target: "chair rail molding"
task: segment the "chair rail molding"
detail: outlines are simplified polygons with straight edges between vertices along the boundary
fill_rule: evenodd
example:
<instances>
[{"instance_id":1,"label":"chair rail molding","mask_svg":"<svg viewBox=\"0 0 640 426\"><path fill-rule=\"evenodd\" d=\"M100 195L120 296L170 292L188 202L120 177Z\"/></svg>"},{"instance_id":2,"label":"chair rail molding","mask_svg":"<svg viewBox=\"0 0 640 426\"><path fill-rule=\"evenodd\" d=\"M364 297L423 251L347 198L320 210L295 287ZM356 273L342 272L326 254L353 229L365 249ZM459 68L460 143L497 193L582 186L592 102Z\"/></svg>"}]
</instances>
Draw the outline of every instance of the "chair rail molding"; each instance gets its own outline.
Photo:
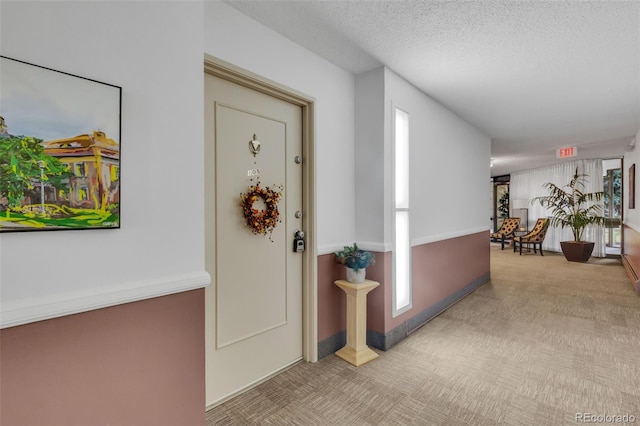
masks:
<instances>
[{"instance_id":1,"label":"chair rail molding","mask_svg":"<svg viewBox=\"0 0 640 426\"><path fill-rule=\"evenodd\" d=\"M627 221L622 221L623 225L628 227L639 233L640 233L640 226L630 223Z\"/></svg>"},{"instance_id":2,"label":"chair rail molding","mask_svg":"<svg viewBox=\"0 0 640 426\"><path fill-rule=\"evenodd\" d=\"M490 226L482 226L480 227L463 229L446 233L431 235L412 239L411 244L413 246L417 246L460 237L464 237L469 235L476 234L482 232L486 232L490 231Z\"/></svg>"},{"instance_id":3,"label":"chair rail molding","mask_svg":"<svg viewBox=\"0 0 640 426\"><path fill-rule=\"evenodd\" d=\"M123 304L187 291L207 287L211 281L210 275L204 270L185 274L161 277L147 280L129 282L109 287L109 291L101 292L75 291L53 297L41 298L34 298L0 305L0 328L6 328L54 318Z\"/></svg>"}]
</instances>

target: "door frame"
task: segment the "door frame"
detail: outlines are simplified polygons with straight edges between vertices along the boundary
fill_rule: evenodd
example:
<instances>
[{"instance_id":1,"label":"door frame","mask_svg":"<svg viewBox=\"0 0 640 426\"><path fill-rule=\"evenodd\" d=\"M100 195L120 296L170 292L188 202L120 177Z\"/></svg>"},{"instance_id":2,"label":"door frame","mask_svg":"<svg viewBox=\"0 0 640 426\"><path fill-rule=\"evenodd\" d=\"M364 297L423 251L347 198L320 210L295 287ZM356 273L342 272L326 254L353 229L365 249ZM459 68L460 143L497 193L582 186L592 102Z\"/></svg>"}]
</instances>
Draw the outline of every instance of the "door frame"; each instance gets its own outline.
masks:
<instances>
[{"instance_id":1,"label":"door frame","mask_svg":"<svg viewBox=\"0 0 640 426\"><path fill-rule=\"evenodd\" d=\"M204 73L220 78L257 91L301 107L302 114L302 155L303 159L302 206L303 210L302 227L305 233L306 248L302 255L303 259L302 271L303 343L303 360L315 363L318 359L317 340L317 267L315 189L315 142L314 144L315 99L278 83L205 53L204 66Z\"/></svg>"}]
</instances>

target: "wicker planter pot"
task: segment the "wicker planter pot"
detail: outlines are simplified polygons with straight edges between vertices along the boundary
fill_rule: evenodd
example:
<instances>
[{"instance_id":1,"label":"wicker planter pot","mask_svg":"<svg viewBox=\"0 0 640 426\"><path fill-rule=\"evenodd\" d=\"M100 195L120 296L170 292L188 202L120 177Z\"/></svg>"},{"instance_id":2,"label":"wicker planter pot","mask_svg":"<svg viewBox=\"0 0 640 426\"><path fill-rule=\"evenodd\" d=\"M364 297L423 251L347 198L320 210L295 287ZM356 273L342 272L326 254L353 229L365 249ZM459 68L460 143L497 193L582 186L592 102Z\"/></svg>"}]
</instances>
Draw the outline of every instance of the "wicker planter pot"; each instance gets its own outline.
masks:
<instances>
[{"instance_id":1,"label":"wicker planter pot","mask_svg":"<svg viewBox=\"0 0 640 426\"><path fill-rule=\"evenodd\" d=\"M592 254L595 244L594 242L574 241L563 241L565 242L560 242L562 251L565 257L568 261L577 262L587 262Z\"/></svg>"}]
</instances>

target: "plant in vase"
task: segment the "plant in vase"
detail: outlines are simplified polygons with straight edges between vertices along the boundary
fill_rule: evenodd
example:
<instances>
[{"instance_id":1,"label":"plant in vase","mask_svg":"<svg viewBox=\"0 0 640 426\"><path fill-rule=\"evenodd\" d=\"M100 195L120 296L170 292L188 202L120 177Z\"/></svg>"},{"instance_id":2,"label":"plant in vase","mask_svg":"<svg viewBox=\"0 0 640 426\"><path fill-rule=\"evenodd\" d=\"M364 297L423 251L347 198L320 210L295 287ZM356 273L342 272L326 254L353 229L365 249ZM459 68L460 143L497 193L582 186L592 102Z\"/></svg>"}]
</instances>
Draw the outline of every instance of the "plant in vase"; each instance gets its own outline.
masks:
<instances>
[{"instance_id":1,"label":"plant in vase","mask_svg":"<svg viewBox=\"0 0 640 426\"><path fill-rule=\"evenodd\" d=\"M542 186L548 191L548 195L534 198L532 202L538 201L540 205L551 210L550 225L571 228L574 240L560 242L563 253L568 261L581 262L587 262L591 256L595 243L582 240L585 229L590 225L604 225L608 224L608 218L602 215L603 207L599 202L609 196L602 191L588 193L584 192L588 175L579 173L577 167L570 182L562 188L549 181Z\"/></svg>"},{"instance_id":2,"label":"plant in vase","mask_svg":"<svg viewBox=\"0 0 640 426\"><path fill-rule=\"evenodd\" d=\"M356 243L351 246L345 246L343 250L334 253L338 261L346 266L347 270L347 281L354 283L360 283L364 282L367 267L371 265L375 262L375 255L369 251L359 249Z\"/></svg>"}]
</instances>

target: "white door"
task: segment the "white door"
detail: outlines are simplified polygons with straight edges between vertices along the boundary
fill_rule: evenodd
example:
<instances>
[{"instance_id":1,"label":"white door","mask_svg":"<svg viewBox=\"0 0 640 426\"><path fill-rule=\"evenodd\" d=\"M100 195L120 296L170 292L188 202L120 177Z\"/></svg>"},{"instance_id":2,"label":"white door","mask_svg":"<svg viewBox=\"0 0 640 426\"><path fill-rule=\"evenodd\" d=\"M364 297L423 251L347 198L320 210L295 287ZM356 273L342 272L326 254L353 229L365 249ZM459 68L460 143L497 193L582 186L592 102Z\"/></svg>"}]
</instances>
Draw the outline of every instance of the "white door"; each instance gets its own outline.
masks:
<instances>
[{"instance_id":1,"label":"white door","mask_svg":"<svg viewBox=\"0 0 640 426\"><path fill-rule=\"evenodd\" d=\"M206 292L206 329L207 406L213 406L301 359L303 351L302 284L302 253L293 252L294 232L302 229L302 164L295 158L302 155L302 111L300 107L214 76L205 75L205 141L206 265L213 282ZM244 204L254 211L254 226L249 225L243 213L241 194L247 195L257 184L282 194L276 206L279 216L271 232L260 234L261 226L270 225L260 216L266 211L273 217L274 209L267 206L271 202L262 195Z\"/></svg>"}]
</instances>

